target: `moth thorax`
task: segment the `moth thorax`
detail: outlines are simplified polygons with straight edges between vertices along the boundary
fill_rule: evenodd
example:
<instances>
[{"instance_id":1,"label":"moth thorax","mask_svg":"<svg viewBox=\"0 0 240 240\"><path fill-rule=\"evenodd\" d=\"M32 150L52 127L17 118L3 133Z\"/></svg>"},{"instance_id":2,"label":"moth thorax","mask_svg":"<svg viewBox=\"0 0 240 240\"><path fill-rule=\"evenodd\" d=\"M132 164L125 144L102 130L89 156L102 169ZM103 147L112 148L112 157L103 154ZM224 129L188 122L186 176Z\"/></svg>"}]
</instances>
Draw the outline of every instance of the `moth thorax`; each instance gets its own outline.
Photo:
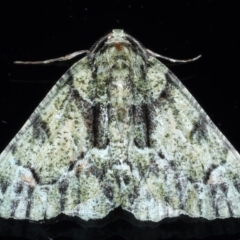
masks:
<instances>
[{"instance_id":1,"label":"moth thorax","mask_svg":"<svg viewBox=\"0 0 240 240\"><path fill-rule=\"evenodd\" d=\"M108 51L106 51L110 58L113 58L114 61L116 61L116 59L121 58L126 59L124 60L128 59L129 61L130 54L129 47L127 45L120 43L114 43L111 47L106 50Z\"/></svg>"},{"instance_id":2,"label":"moth thorax","mask_svg":"<svg viewBox=\"0 0 240 240\"><path fill-rule=\"evenodd\" d=\"M110 86L109 84L109 91L110 99L112 106L119 108L124 108L131 105L132 99L132 91L131 87L127 81L123 81L120 80L118 81L111 82Z\"/></svg>"},{"instance_id":3,"label":"moth thorax","mask_svg":"<svg viewBox=\"0 0 240 240\"><path fill-rule=\"evenodd\" d=\"M116 49L116 50L121 51L123 47L124 46L120 43L115 43L114 46Z\"/></svg>"},{"instance_id":4,"label":"moth thorax","mask_svg":"<svg viewBox=\"0 0 240 240\"><path fill-rule=\"evenodd\" d=\"M123 122L128 118L128 114L129 110L128 108L121 108L121 107L117 109L117 117L119 121Z\"/></svg>"}]
</instances>

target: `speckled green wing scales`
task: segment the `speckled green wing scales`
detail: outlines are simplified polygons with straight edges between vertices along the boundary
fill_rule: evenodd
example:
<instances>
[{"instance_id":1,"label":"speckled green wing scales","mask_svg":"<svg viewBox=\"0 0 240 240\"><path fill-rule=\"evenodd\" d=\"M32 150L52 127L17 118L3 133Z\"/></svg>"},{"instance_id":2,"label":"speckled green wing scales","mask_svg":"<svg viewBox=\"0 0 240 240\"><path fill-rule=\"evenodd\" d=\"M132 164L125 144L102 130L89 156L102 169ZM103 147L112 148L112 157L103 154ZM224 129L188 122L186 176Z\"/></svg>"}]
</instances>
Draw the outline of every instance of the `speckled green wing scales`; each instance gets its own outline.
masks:
<instances>
[{"instance_id":1,"label":"speckled green wing scales","mask_svg":"<svg viewBox=\"0 0 240 240\"><path fill-rule=\"evenodd\" d=\"M0 156L0 217L9 218L38 220L53 218L62 213L86 220L103 218L112 210L119 206L132 213L139 220L159 221L168 217L175 217L183 214L193 217L202 217L208 219L240 217L240 157L238 153L216 127L191 95L175 76L159 61L154 57L163 57L145 48L135 39L121 30L113 30L113 32L100 39L87 53L87 55L70 68L55 85L31 116L20 131ZM87 51L80 51L66 56L74 56Z\"/></svg>"},{"instance_id":2,"label":"speckled green wing scales","mask_svg":"<svg viewBox=\"0 0 240 240\"><path fill-rule=\"evenodd\" d=\"M240 158L237 152L211 121L203 110L187 90L180 82L164 65L154 58L148 58L152 65L148 70L147 78L153 92L153 99L151 107L149 107L149 113L151 117L150 124L151 128L150 133L150 148L146 147L141 151L136 147L131 153L131 162L133 166L133 172L138 173L134 179L139 179L135 185L136 188L134 200L125 202L124 209L133 212L137 219L157 221L167 217L174 217L184 214L193 217L201 217L209 219L236 217L240 217ZM141 176L139 169L144 169ZM141 162L137 161L141 158Z\"/></svg>"},{"instance_id":3,"label":"speckled green wing scales","mask_svg":"<svg viewBox=\"0 0 240 240\"><path fill-rule=\"evenodd\" d=\"M0 216L6 218L11 217L19 219L28 218L34 220L54 217L63 212L69 215L77 215L83 219L96 218L101 218L114 208L119 200L111 197L112 191L116 191L115 198L118 198L117 189L115 189L115 180L109 166L110 156L109 158L108 149L98 150L94 149L92 145L93 124L92 113L93 109L92 104L89 100L88 91L89 81L92 81L92 76L88 64L87 58L85 57L74 65L57 83L40 104L20 131L7 147L0 157ZM113 185L110 192L107 190Z\"/></svg>"}]
</instances>

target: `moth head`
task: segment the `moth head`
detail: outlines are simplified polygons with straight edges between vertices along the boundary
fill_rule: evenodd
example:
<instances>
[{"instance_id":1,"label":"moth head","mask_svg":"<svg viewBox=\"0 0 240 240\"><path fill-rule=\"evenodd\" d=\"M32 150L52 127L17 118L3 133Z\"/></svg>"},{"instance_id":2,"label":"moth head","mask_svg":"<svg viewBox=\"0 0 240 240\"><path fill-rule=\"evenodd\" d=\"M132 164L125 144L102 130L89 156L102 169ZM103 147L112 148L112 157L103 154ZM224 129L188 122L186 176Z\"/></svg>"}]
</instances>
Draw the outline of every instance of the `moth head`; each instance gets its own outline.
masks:
<instances>
[{"instance_id":1,"label":"moth head","mask_svg":"<svg viewBox=\"0 0 240 240\"><path fill-rule=\"evenodd\" d=\"M113 44L115 45L117 43L128 43L130 42L126 39L126 35L122 29L116 29L112 31L113 32L109 34L108 37L107 42L106 40L105 44Z\"/></svg>"},{"instance_id":2,"label":"moth head","mask_svg":"<svg viewBox=\"0 0 240 240\"><path fill-rule=\"evenodd\" d=\"M115 50L121 51L124 46L128 46L132 47L136 50L142 55L146 57L147 55L145 49L136 39L129 35L124 32L124 30L120 29L113 29L111 33L107 35L102 38L95 44L93 46L89 52L91 56L93 54L101 48L105 46L113 46L117 49Z\"/></svg>"}]
</instances>

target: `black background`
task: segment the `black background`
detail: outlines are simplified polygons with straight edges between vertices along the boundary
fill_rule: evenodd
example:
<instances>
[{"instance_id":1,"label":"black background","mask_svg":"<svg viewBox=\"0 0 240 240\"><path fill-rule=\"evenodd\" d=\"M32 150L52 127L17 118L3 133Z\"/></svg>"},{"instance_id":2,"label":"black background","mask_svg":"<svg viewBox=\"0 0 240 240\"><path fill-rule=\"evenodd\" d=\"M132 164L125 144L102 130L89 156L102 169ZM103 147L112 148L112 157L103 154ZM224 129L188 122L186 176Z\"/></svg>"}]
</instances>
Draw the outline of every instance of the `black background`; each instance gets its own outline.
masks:
<instances>
[{"instance_id":1,"label":"black background","mask_svg":"<svg viewBox=\"0 0 240 240\"><path fill-rule=\"evenodd\" d=\"M41 60L63 56L78 50L89 49L99 38L117 28L123 29L153 51L166 56L178 59L187 59L202 54L202 58L196 62L182 65L174 65L164 62L179 78L192 94L215 123L238 151L240 151L240 143L239 139L240 131L239 121L240 103L239 85L240 79L238 72L240 59L240 50L239 25L240 21L238 1L232 1L202 0L188 1L184 0L146 1L101 1L47 0L37 1L1 0L0 6L0 153L22 126L39 103L55 83L71 65L72 61L61 66L56 65L44 66L26 66L12 64L16 60L28 61ZM233 235L218 235L216 232L217 238L211 237L204 239L240 239L240 232Z\"/></svg>"}]
</instances>

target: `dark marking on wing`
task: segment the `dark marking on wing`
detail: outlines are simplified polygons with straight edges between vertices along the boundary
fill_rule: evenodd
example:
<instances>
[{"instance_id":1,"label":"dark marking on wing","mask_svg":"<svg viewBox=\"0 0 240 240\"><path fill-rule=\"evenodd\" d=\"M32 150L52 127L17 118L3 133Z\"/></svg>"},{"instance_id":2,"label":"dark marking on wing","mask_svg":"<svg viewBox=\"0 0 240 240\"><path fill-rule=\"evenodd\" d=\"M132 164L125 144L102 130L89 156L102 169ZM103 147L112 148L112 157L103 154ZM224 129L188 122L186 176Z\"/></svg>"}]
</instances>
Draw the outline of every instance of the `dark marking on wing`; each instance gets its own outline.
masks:
<instances>
[{"instance_id":1,"label":"dark marking on wing","mask_svg":"<svg viewBox=\"0 0 240 240\"><path fill-rule=\"evenodd\" d=\"M205 173L205 176L203 178L203 183L206 184L207 184L208 181L212 172L219 166L215 164L212 164L207 170Z\"/></svg>"},{"instance_id":2,"label":"dark marking on wing","mask_svg":"<svg viewBox=\"0 0 240 240\"><path fill-rule=\"evenodd\" d=\"M68 171L71 171L74 167L75 169L76 177L79 178L79 174L81 170L82 169L81 164L77 164L79 163L77 162L85 157L85 152L82 151L78 156L76 161L72 162L69 167ZM75 167L76 165L76 169Z\"/></svg>"},{"instance_id":3,"label":"dark marking on wing","mask_svg":"<svg viewBox=\"0 0 240 240\"><path fill-rule=\"evenodd\" d=\"M71 161L73 162L70 162L69 166L68 171L72 171L76 163L76 161Z\"/></svg>"},{"instance_id":4,"label":"dark marking on wing","mask_svg":"<svg viewBox=\"0 0 240 240\"><path fill-rule=\"evenodd\" d=\"M131 173L133 169L133 168L132 164L128 159L126 161L125 159L125 163L129 166Z\"/></svg>"},{"instance_id":5,"label":"dark marking on wing","mask_svg":"<svg viewBox=\"0 0 240 240\"><path fill-rule=\"evenodd\" d=\"M140 106L134 106L133 104L132 108L133 120L135 128L135 135L134 142L136 146L137 147L141 149L145 148L146 147L150 147L153 143L151 138L151 134L153 130L154 126L153 121L153 115L154 115L152 107L148 104L144 104Z\"/></svg>"},{"instance_id":6,"label":"dark marking on wing","mask_svg":"<svg viewBox=\"0 0 240 240\"><path fill-rule=\"evenodd\" d=\"M176 182L176 185L175 185L179 192L181 193L182 192L182 188L181 183L178 179Z\"/></svg>"},{"instance_id":7,"label":"dark marking on wing","mask_svg":"<svg viewBox=\"0 0 240 240\"><path fill-rule=\"evenodd\" d=\"M7 146L6 151L12 152L13 156L14 155L17 149L16 144L16 142L13 142L11 143Z\"/></svg>"},{"instance_id":8,"label":"dark marking on wing","mask_svg":"<svg viewBox=\"0 0 240 240\"><path fill-rule=\"evenodd\" d=\"M18 195L22 192L23 188L23 183L22 182L18 182L15 186L14 190L17 195Z\"/></svg>"},{"instance_id":9,"label":"dark marking on wing","mask_svg":"<svg viewBox=\"0 0 240 240\"><path fill-rule=\"evenodd\" d=\"M22 166L20 160L19 159L15 159L15 165L20 166Z\"/></svg>"},{"instance_id":10,"label":"dark marking on wing","mask_svg":"<svg viewBox=\"0 0 240 240\"><path fill-rule=\"evenodd\" d=\"M114 191L112 187L113 186L107 185L105 185L103 189L103 192L106 197L111 201L113 200L114 195Z\"/></svg>"},{"instance_id":11,"label":"dark marking on wing","mask_svg":"<svg viewBox=\"0 0 240 240\"><path fill-rule=\"evenodd\" d=\"M61 195L60 201L60 205L61 211L63 211L65 207L65 201L66 201L65 197L67 189L69 185L69 183L67 179L65 179L61 180L58 184L58 188L59 192Z\"/></svg>"},{"instance_id":12,"label":"dark marking on wing","mask_svg":"<svg viewBox=\"0 0 240 240\"><path fill-rule=\"evenodd\" d=\"M10 216L13 217L15 216L15 212L17 208L20 201L18 200L12 200L11 205L11 212Z\"/></svg>"},{"instance_id":13,"label":"dark marking on wing","mask_svg":"<svg viewBox=\"0 0 240 240\"><path fill-rule=\"evenodd\" d=\"M166 104L170 104L174 102L174 101L171 91L172 93L172 87L170 83L168 82L167 82L165 87L160 94L158 98L159 99L157 99L153 102L153 106L157 108L161 108Z\"/></svg>"},{"instance_id":14,"label":"dark marking on wing","mask_svg":"<svg viewBox=\"0 0 240 240\"><path fill-rule=\"evenodd\" d=\"M169 198L170 197L165 195L164 197L164 201L167 203L169 203L170 198L169 200Z\"/></svg>"},{"instance_id":15,"label":"dark marking on wing","mask_svg":"<svg viewBox=\"0 0 240 240\"><path fill-rule=\"evenodd\" d=\"M147 139L146 133L147 135L146 130L147 126L146 125L146 121L144 121L144 115L143 111L142 106L136 106L134 105L132 106L133 120L135 128L135 136L134 140L135 146L141 149L143 149L146 145L146 137Z\"/></svg>"},{"instance_id":16,"label":"dark marking on wing","mask_svg":"<svg viewBox=\"0 0 240 240\"><path fill-rule=\"evenodd\" d=\"M219 213L219 207L217 205L213 205L215 206L215 213L217 218L219 218L220 214Z\"/></svg>"},{"instance_id":17,"label":"dark marking on wing","mask_svg":"<svg viewBox=\"0 0 240 240\"><path fill-rule=\"evenodd\" d=\"M10 183L9 182L2 179L0 179L0 187L3 195L5 193L8 187L9 185L10 187Z\"/></svg>"},{"instance_id":18,"label":"dark marking on wing","mask_svg":"<svg viewBox=\"0 0 240 240\"><path fill-rule=\"evenodd\" d=\"M33 132L33 138L41 139L41 140L43 144L46 140L46 139L50 137L50 130L47 123L43 120L42 119L40 115L36 115L32 120Z\"/></svg>"},{"instance_id":19,"label":"dark marking on wing","mask_svg":"<svg viewBox=\"0 0 240 240\"><path fill-rule=\"evenodd\" d=\"M73 101L75 101L75 103L81 112L85 121L85 126L86 126L89 137L90 142L93 147L94 145L95 138L94 135L94 106L82 98L79 93L76 89L72 89L71 92L71 96Z\"/></svg>"},{"instance_id":20,"label":"dark marking on wing","mask_svg":"<svg viewBox=\"0 0 240 240\"><path fill-rule=\"evenodd\" d=\"M151 147L153 143L151 139L151 135L154 127L153 120L153 110L151 105L144 104L142 107L144 115L144 118L143 118L145 122L146 130L146 145L147 147Z\"/></svg>"},{"instance_id":21,"label":"dark marking on wing","mask_svg":"<svg viewBox=\"0 0 240 240\"><path fill-rule=\"evenodd\" d=\"M94 106L93 111L93 124L94 142L94 147L96 147L99 149L104 149L109 145L108 128L108 124L109 114L108 107L104 107L103 105L99 104L98 104Z\"/></svg>"},{"instance_id":22,"label":"dark marking on wing","mask_svg":"<svg viewBox=\"0 0 240 240\"><path fill-rule=\"evenodd\" d=\"M151 193L147 191L145 195L146 196L146 200L149 201L151 201L152 197Z\"/></svg>"},{"instance_id":23,"label":"dark marking on wing","mask_svg":"<svg viewBox=\"0 0 240 240\"><path fill-rule=\"evenodd\" d=\"M233 217L234 215L232 209L231 203L228 201L227 202L228 209L229 211L230 217Z\"/></svg>"},{"instance_id":24,"label":"dark marking on wing","mask_svg":"<svg viewBox=\"0 0 240 240\"><path fill-rule=\"evenodd\" d=\"M105 173L105 168L103 168L101 169L93 165L88 169L89 172L97 178L98 178L100 182L103 180Z\"/></svg>"},{"instance_id":25,"label":"dark marking on wing","mask_svg":"<svg viewBox=\"0 0 240 240\"><path fill-rule=\"evenodd\" d=\"M175 181L175 186L179 193L179 204L178 208L183 209L184 209L184 205L182 200L183 196L183 190L184 190L181 182L179 178L179 177L178 173L176 176L175 174L176 183Z\"/></svg>"},{"instance_id":26,"label":"dark marking on wing","mask_svg":"<svg viewBox=\"0 0 240 240\"><path fill-rule=\"evenodd\" d=\"M158 154L158 156L162 159L166 158L165 157L165 155L161 152L163 151L159 151Z\"/></svg>"},{"instance_id":27,"label":"dark marking on wing","mask_svg":"<svg viewBox=\"0 0 240 240\"><path fill-rule=\"evenodd\" d=\"M47 182L41 185L43 185L47 184L54 185L58 180L58 179L54 179L54 180Z\"/></svg>"},{"instance_id":28,"label":"dark marking on wing","mask_svg":"<svg viewBox=\"0 0 240 240\"><path fill-rule=\"evenodd\" d=\"M189 181L192 185L194 183L194 179L190 176L187 177L188 183Z\"/></svg>"},{"instance_id":29,"label":"dark marking on wing","mask_svg":"<svg viewBox=\"0 0 240 240\"><path fill-rule=\"evenodd\" d=\"M159 169L158 165L154 162L150 163L150 164L148 168L149 173L153 173L158 179L159 175Z\"/></svg>"},{"instance_id":30,"label":"dark marking on wing","mask_svg":"<svg viewBox=\"0 0 240 240\"><path fill-rule=\"evenodd\" d=\"M117 185L118 185L119 189L121 188L121 182L120 177L118 173L116 173L115 177Z\"/></svg>"},{"instance_id":31,"label":"dark marking on wing","mask_svg":"<svg viewBox=\"0 0 240 240\"><path fill-rule=\"evenodd\" d=\"M175 180L179 179L179 175L180 175L177 171L174 175L174 179L177 179Z\"/></svg>"},{"instance_id":32,"label":"dark marking on wing","mask_svg":"<svg viewBox=\"0 0 240 240\"><path fill-rule=\"evenodd\" d=\"M156 61L148 61L148 60L144 63L146 63L146 67L148 70L153 68L156 64ZM158 62L157 63L158 65ZM158 72L158 71L157 70L157 72Z\"/></svg>"},{"instance_id":33,"label":"dark marking on wing","mask_svg":"<svg viewBox=\"0 0 240 240\"><path fill-rule=\"evenodd\" d=\"M179 196L180 202L179 207L180 209L184 209L186 205L185 204L185 200L183 199L184 193L185 193L188 182L186 179L186 178L181 179L181 178L177 180L176 186L179 190L180 195Z\"/></svg>"},{"instance_id":34,"label":"dark marking on wing","mask_svg":"<svg viewBox=\"0 0 240 240\"><path fill-rule=\"evenodd\" d=\"M159 99L161 101L166 100L172 97L171 94L171 88L169 84L167 83L166 87L164 89L161 93Z\"/></svg>"},{"instance_id":35,"label":"dark marking on wing","mask_svg":"<svg viewBox=\"0 0 240 240\"><path fill-rule=\"evenodd\" d=\"M35 125L39 120L40 118L41 120L41 115L38 113L34 113L36 114L31 115L29 119L31 123L31 125Z\"/></svg>"},{"instance_id":36,"label":"dark marking on wing","mask_svg":"<svg viewBox=\"0 0 240 240\"><path fill-rule=\"evenodd\" d=\"M146 78L147 72L147 68L146 64L142 64L140 65L141 73L142 76L140 77L145 80Z\"/></svg>"},{"instance_id":37,"label":"dark marking on wing","mask_svg":"<svg viewBox=\"0 0 240 240\"><path fill-rule=\"evenodd\" d=\"M28 219L30 214L32 203L32 196L34 189L34 187L28 186L28 188L27 192L28 198L26 212L26 216Z\"/></svg>"},{"instance_id":38,"label":"dark marking on wing","mask_svg":"<svg viewBox=\"0 0 240 240\"><path fill-rule=\"evenodd\" d=\"M234 186L239 193L240 193L240 182L239 181L235 181L234 183L233 181Z\"/></svg>"},{"instance_id":39,"label":"dark marking on wing","mask_svg":"<svg viewBox=\"0 0 240 240\"><path fill-rule=\"evenodd\" d=\"M129 184L131 180L129 176L125 175L123 177L123 181L125 185L128 185Z\"/></svg>"},{"instance_id":40,"label":"dark marking on wing","mask_svg":"<svg viewBox=\"0 0 240 240\"><path fill-rule=\"evenodd\" d=\"M40 179L40 178L35 169L36 168L30 167L28 167L31 172L34 179L37 184L39 184L41 182Z\"/></svg>"},{"instance_id":41,"label":"dark marking on wing","mask_svg":"<svg viewBox=\"0 0 240 240\"><path fill-rule=\"evenodd\" d=\"M203 200L202 199L198 199L198 203L197 204L200 215L202 216L202 206Z\"/></svg>"},{"instance_id":42,"label":"dark marking on wing","mask_svg":"<svg viewBox=\"0 0 240 240\"><path fill-rule=\"evenodd\" d=\"M140 194L139 193L139 188L135 186L134 187L133 192L128 195L129 202L132 204L134 203L135 199L137 199L138 198Z\"/></svg>"},{"instance_id":43,"label":"dark marking on wing","mask_svg":"<svg viewBox=\"0 0 240 240\"><path fill-rule=\"evenodd\" d=\"M77 157L77 160L73 161L70 162L69 166L68 171L72 171L79 160L83 159L85 155L85 154L82 150Z\"/></svg>"},{"instance_id":44,"label":"dark marking on wing","mask_svg":"<svg viewBox=\"0 0 240 240\"><path fill-rule=\"evenodd\" d=\"M199 144L203 143L202 142L202 139L206 139L207 137L207 132L206 128L205 121L202 121L200 118L199 121L194 123L193 127L190 133L190 137L193 141L193 139Z\"/></svg>"},{"instance_id":45,"label":"dark marking on wing","mask_svg":"<svg viewBox=\"0 0 240 240\"><path fill-rule=\"evenodd\" d=\"M69 183L67 179L65 179L61 180L58 184L58 188L61 195L65 195L68 187L69 185Z\"/></svg>"},{"instance_id":46,"label":"dark marking on wing","mask_svg":"<svg viewBox=\"0 0 240 240\"><path fill-rule=\"evenodd\" d=\"M165 73L165 78L167 83L165 88L162 93L162 99L168 99L173 97L171 93L173 85L174 86L179 89L179 85L178 87L175 81L175 79L177 79L175 75L169 70Z\"/></svg>"},{"instance_id":47,"label":"dark marking on wing","mask_svg":"<svg viewBox=\"0 0 240 240\"><path fill-rule=\"evenodd\" d=\"M213 202L215 202L216 194L217 194L217 190L218 186L216 185L212 185L214 184L210 185L210 190L212 197Z\"/></svg>"},{"instance_id":48,"label":"dark marking on wing","mask_svg":"<svg viewBox=\"0 0 240 240\"><path fill-rule=\"evenodd\" d=\"M80 159L83 159L85 156L85 152L82 151L78 157L78 161Z\"/></svg>"},{"instance_id":49,"label":"dark marking on wing","mask_svg":"<svg viewBox=\"0 0 240 240\"><path fill-rule=\"evenodd\" d=\"M183 204L185 203L181 202L179 204L179 209L184 210L185 205Z\"/></svg>"},{"instance_id":50,"label":"dark marking on wing","mask_svg":"<svg viewBox=\"0 0 240 240\"><path fill-rule=\"evenodd\" d=\"M100 104L97 104L97 105L93 107L93 123L92 121L93 129L93 146L95 147L99 147L97 146L98 144L98 131L99 129L97 124L99 123L98 120L99 122L100 108Z\"/></svg>"},{"instance_id":51,"label":"dark marking on wing","mask_svg":"<svg viewBox=\"0 0 240 240\"><path fill-rule=\"evenodd\" d=\"M197 183L196 183L192 186L197 190L201 189L200 188L199 184Z\"/></svg>"},{"instance_id":52,"label":"dark marking on wing","mask_svg":"<svg viewBox=\"0 0 240 240\"><path fill-rule=\"evenodd\" d=\"M178 81L180 83L177 77L168 69L167 70L166 74L165 72L165 77L167 81L167 83L170 83L168 84L173 85L178 88L182 86L177 85ZM175 81L178 80L177 82ZM182 83L181 85L183 86Z\"/></svg>"},{"instance_id":53,"label":"dark marking on wing","mask_svg":"<svg viewBox=\"0 0 240 240\"><path fill-rule=\"evenodd\" d=\"M176 170L177 165L176 161L172 160L171 161L170 159L169 164L171 168L171 169Z\"/></svg>"},{"instance_id":54,"label":"dark marking on wing","mask_svg":"<svg viewBox=\"0 0 240 240\"><path fill-rule=\"evenodd\" d=\"M222 191L225 195L226 196L227 196L228 190L229 190L227 184L225 183L220 183L219 186Z\"/></svg>"}]
</instances>

